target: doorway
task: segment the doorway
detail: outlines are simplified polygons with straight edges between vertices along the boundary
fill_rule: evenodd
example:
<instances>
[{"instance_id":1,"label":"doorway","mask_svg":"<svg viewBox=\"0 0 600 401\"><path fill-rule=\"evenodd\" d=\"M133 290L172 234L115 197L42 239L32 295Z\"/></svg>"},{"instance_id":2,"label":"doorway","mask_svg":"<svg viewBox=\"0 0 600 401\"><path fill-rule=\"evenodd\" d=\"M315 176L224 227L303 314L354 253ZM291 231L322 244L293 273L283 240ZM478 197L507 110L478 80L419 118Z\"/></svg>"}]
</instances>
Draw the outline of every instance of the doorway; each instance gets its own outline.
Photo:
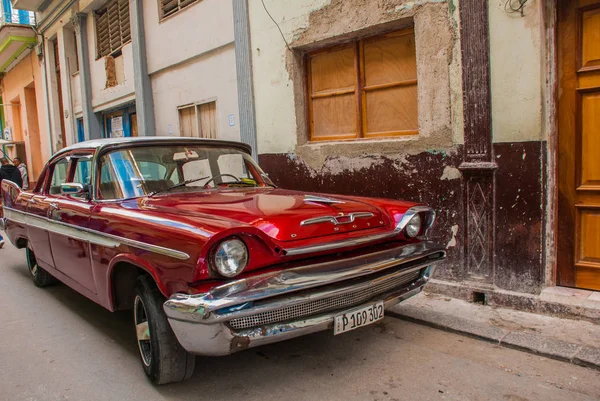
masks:
<instances>
[{"instance_id":1,"label":"doorway","mask_svg":"<svg viewBox=\"0 0 600 401\"><path fill-rule=\"evenodd\" d=\"M558 240L557 281L559 285L600 291L600 156L600 69L600 0L558 0L558 44L557 48L559 85L558 114Z\"/></svg>"}]
</instances>

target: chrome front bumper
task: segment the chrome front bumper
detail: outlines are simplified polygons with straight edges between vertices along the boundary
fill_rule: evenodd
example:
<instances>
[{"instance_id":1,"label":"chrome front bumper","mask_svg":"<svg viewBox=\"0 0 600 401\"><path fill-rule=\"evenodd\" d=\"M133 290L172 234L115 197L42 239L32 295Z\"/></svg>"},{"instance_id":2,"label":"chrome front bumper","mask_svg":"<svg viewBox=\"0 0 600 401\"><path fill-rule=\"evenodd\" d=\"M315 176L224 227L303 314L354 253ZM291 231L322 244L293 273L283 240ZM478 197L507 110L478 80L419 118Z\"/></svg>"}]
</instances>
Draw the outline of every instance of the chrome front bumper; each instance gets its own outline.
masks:
<instances>
[{"instance_id":1,"label":"chrome front bumper","mask_svg":"<svg viewBox=\"0 0 600 401\"><path fill-rule=\"evenodd\" d=\"M409 244L386 250L344 259L325 262L257 275L234 281L214 288L207 293L194 295L175 294L164 303L164 310L179 341L184 348L193 354L217 356L225 355L248 348L296 337L332 328L334 316L354 308L384 300L386 309L420 292L429 280L435 264L445 259L445 248L430 242L416 244ZM315 313L292 315L300 310L309 310ZM369 291L375 288L382 290L371 296Z\"/></svg>"}]
</instances>

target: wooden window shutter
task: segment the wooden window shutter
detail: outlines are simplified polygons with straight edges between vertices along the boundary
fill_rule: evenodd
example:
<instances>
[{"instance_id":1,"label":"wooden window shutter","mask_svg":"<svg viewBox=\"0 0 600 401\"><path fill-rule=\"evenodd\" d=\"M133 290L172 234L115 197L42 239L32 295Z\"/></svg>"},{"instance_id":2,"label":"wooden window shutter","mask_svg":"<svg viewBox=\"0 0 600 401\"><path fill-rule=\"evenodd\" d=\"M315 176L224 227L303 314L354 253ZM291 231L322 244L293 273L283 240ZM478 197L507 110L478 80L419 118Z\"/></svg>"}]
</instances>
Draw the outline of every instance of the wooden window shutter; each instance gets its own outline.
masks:
<instances>
[{"instance_id":1,"label":"wooden window shutter","mask_svg":"<svg viewBox=\"0 0 600 401\"><path fill-rule=\"evenodd\" d=\"M355 64L356 52L356 46L347 46L340 48L336 48L315 54L310 57L308 65L311 126L311 138L317 140L330 139L347 139L357 137L357 73Z\"/></svg>"},{"instance_id":2,"label":"wooden window shutter","mask_svg":"<svg viewBox=\"0 0 600 401\"><path fill-rule=\"evenodd\" d=\"M417 85L417 75L414 31L410 29L378 37L361 42L361 51L362 55L361 66L363 87L362 94L362 109L363 133L364 137L375 137L418 134Z\"/></svg>"},{"instance_id":3,"label":"wooden window shutter","mask_svg":"<svg viewBox=\"0 0 600 401\"><path fill-rule=\"evenodd\" d=\"M129 14L129 0L112 0L107 3L105 7L96 12L97 48L97 57L100 58L115 53L131 40L131 36Z\"/></svg>"},{"instance_id":4,"label":"wooden window shutter","mask_svg":"<svg viewBox=\"0 0 600 401\"><path fill-rule=\"evenodd\" d=\"M160 9L161 14L160 18L163 19L172 15L183 9L188 6L199 1L200 0L160 0Z\"/></svg>"},{"instance_id":5,"label":"wooden window shutter","mask_svg":"<svg viewBox=\"0 0 600 401\"><path fill-rule=\"evenodd\" d=\"M399 31L355 41L350 44L336 47L308 54L306 61L307 69L307 92L309 108L310 140L337 140L418 134L417 83L416 51L413 27Z\"/></svg>"}]
</instances>

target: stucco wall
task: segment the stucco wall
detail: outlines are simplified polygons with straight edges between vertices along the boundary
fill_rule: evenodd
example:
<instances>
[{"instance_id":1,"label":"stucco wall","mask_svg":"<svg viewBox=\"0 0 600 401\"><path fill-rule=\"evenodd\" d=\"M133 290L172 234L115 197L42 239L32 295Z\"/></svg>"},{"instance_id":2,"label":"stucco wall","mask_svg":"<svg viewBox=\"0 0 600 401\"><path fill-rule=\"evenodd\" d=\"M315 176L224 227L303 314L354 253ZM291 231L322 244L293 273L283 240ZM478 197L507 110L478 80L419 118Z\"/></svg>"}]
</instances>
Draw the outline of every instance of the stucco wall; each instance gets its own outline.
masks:
<instances>
[{"instance_id":1,"label":"stucco wall","mask_svg":"<svg viewBox=\"0 0 600 401\"><path fill-rule=\"evenodd\" d=\"M543 1L530 2L526 5L524 16L519 13L510 14L505 12L505 0L489 0L490 51L493 128L493 142L519 142L533 140L546 140L546 133L542 131L542 95L545 83L542 74L542 24L540 8Z\"/></svg>"},{"instance_id":2,"label":"stucco wall","mask_svg":"<svg viewBox=\"0 0 600 401\"><path fill-rule=\"evenodd\" d=\"M18 100L20 104L19 110L21 125L21 133L14 132L15 122L13 116L13 107L5 107L5 126L12 127L14 140L25 140L27 152L27 164L29 168L30 180L35 182L45 162L50 156L50 145L46 126L46 111L44 90L42 84L41 68L38 59L35 54L32 52L5 75L3 79L4 90L2 99L5 104ZM26 101L26 87L35 89L36 110L31 110L26 107L32 105ZM30 125L31 116L37 114L38 122L37 133L33 131L37 128ZM35 140L36 135L40 140Z\"/></svg>"},{"instance_id":3,"label":"stucco wall","mask_svg":"<svg viewBox=\"0 0 600 401\"><path fill-rule=\"evenodd\" d=\"M150 74L223 46L232 43L234 39L232 2L220 0L200 0L200 1L161 21L159 19L158 1L145 1L143 10L148 68Z\"/></svg>"},{"instance_id":4,"label":"stucco wall","mask_svg":"<svg viewBox=\"0 0 600 401\"><path fill-rule=\"evenodd\" d=\"M233 24L233 11L231 1L213 0L202 0L159 22L158 2L143 3L144 21L148 69L151 78L157 135L180 135L179 106L216 100L217 108L217 136L223 139L240 140L239 129L238 106ZM233 115L233 127L229 122L229 115Z\"/></svg>"},{"instance_id":5,"label":"stucco wall","mask_svg":"<svg viewBox=\"0 0 600 401\"><path fill-rule=\"evenodd\" d=\"M184 64L165 69L158 73L151 75L152 89L153 94L157 135L180 135L179 116L177 106L216 100L217 126L217 138L240 141L238 114L238 102L234 46L232 44L223 48L218 49L203 57L195 59ZM234 126L229 126L228 115L234 115Z\"/></svg>"},{"instance_id":6,"label":"stucco wall","mask_svg":"<svg viewBox=\"0 0 600 401\"><path fill-rule=\"evenodd\" d=\"M456 12L456 1L434 0L410 1L321 1L315 0L266 2L268 9L280 26L293 52L288 51L276 26L270 19L259 0L250 0L250 12L259 153L282 153L297 152L313 168L319 168L330 155L337 154L355 156L367 153L388 154L415 154L431 148L450 148L462 142L462 106L460 72L460 52L458 46L458 20ZM305 51L315 49L352 38L373 34L379 30L405 26L414 24L417 58L419 136L392 139L307 143L307 132L304 102L304 68L302 58Z\"/></svg>"}]
</instances>

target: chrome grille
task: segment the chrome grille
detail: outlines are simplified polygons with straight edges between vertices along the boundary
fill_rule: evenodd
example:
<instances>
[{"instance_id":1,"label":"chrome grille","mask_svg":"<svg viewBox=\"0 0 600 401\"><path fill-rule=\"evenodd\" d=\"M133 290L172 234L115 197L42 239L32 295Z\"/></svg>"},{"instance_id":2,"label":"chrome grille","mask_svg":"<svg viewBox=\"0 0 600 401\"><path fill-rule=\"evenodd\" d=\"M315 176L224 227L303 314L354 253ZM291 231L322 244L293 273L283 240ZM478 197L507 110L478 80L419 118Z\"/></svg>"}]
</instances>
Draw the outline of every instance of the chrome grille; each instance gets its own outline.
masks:
<instances>
[{"instance_id":1,"label":"chrome grille","mask_svg":"<svg viewBox=\"0 0 600 401\"><path fill-rule=\"evenodd\" d=\"M254 327L310 316L316 314L357 305L397 287L403 286L418 279L421 271L417 271L403 275L388 279L383 278L382 281L370 287L342 294L316 300L309 301L278 309L259 313L234 319L229 322L231 328L238 330Z\"/></svg>"}]
</instances>

